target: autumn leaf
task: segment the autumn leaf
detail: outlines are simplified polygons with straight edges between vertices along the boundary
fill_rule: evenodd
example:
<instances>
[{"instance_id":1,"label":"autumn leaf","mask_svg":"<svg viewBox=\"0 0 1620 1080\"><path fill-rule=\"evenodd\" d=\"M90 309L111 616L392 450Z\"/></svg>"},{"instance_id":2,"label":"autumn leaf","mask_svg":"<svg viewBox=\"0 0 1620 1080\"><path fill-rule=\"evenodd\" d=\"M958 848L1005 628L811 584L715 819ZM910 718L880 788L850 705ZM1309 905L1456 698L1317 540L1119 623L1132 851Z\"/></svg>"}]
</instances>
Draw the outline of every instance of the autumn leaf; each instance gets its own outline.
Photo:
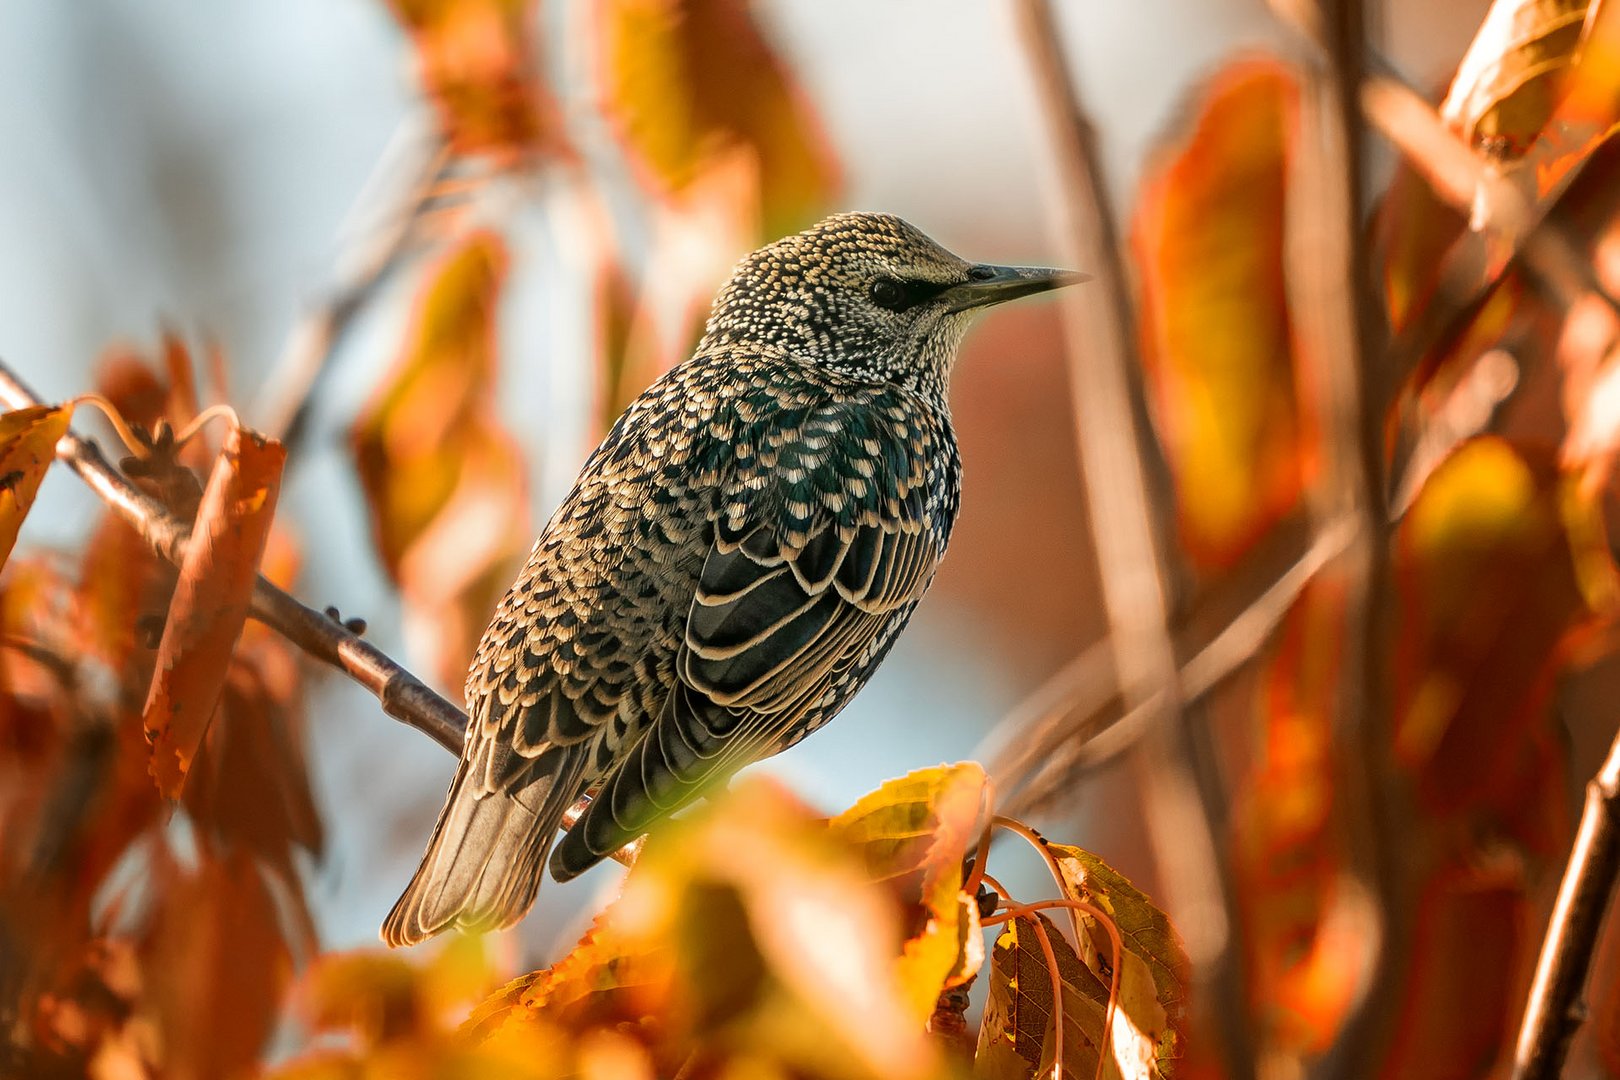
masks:
<instances>
[{"instance_id":1,"label":"autumn leaf","mask_svg":"<svg viewBox=\"0 0 1620 1080\"><path fill-rule=\"evenodd\" d=\"M1151 169L1133 223L1132 239L1142 276L1141 339L1154 403L1175 485L1180 537L1189 559L1202 570L1228 567L1296 505L1311 466L1310 432L1296 402L1293 335L1284 282L1284 215L1298 95L1293 75L1278 60L1252 59L1226 67L1200 98L1191 133L1168 160Z\"/></svg>"},{"instance_id":2,"label":"autumn leaf","mask_svg":"<svg viewBox=\"0 0 1620 1080\"><path fill-rule=\"evenodd\" d=\"M219 852L203 847L195 869L184 868L169 857L155 866L156 905L139 937L139 954L147 988L142 997L142 1012L151 1018L160 1034L166 1076L196 1080L235 1075L253 1065L278 1020L280 999L292 980L292 957L283 938L275 898L251 857L246 852Z\"/></svg>"},{"instance_id":3,"label":"autumn leaf","mask_svg":"<svg viewBox=\"0 0 1620 1080\"><path fill-rule=\"evenodd\" d=\"M1474 145L1499 161L1510 161L1521 156L1540 133L1555 109L1576 59L1592 0L1494 0L1461 62L1441 109L1443 117Z\"/></svg>"},{"instance_id":4,"label":"autumn leaf","mask_svg":"<svg viewBox=\"0 0 1620 1080\"><path fill-rule=\"evenodd\" d=\"M975 1059L974 1075L991 1080L1023 1080L1050 1075L1056 1052L1054 995L1051 970L1035 926L1042 927L1058 968L1064 1027L1063 1076L1085 1080L1095 1076L1103 1034L1110 987L1079 959L1070 944L1047 917L1038 912L1009 919L998 932L991 954L987 995ZM1103 1075L1120 1077L1116 1066Z\"/></svg>"},{"instance_id":5,"label":"autumn leaf","mask_svg":"<svg viewBox=\"0 0 1620 1080\"><path fill-rule=\"evenodd\" d=\"M411 36L415 46L421 80L454 149L460 154L489 156L498 166L515 165L542 153L571 154L562 131L560 110L540 77L531 27L539 14L533 0L387 0L390 7Z\"/></svg>"},{"instance_id":6,"label":"autumn leaf","mask_svg":"<svg viewBox=\"0 0 1620 1080\"><path fill-rule=\"evenodd\" d=\"M1168 1075L1185 1049L1187 1001L1186 991L1189 963L1183 944L1165 914L1131 882L1090 852L1067 845L1047 844L1062 873L1067 894L1072 898L1086 901L1112 918L1120 934L1126 956L1113 959L1111 938L1093 916L1082 913L1081 921L1087 932L1081 954L1094 972L1102 970L1103 961L1120 967L1119 1007L1130 1019L1135 1033L1147 1044L1159 1069Z\"/></svg>"},{"instance_id":7,"label":"autumn leaf","mask_svg":"<svg viewBox=\"0 0 1620 1080\"><path fill-rule=\"evenodd\" d=\"M509 257L498 235L485 231L472 234L433 269L419 298L401 359L351 429L351 444L371 515L373 537L387 573L403 590L408 641L428 658L439 680L458 685L491 611L517 571L529 543L527 488L521 450L499 423L497 404L496 312Z\"/></svg>"},{"instance_id":8,"label":"autumn leaf","mask_svg":"<svg viewBox=\"0 0 1620 1080\"><path fill-rule=\"evenodd\" d=\"M598 7L604 44L603 105L632 160L653 190L681 194L705 171L730 154L744 154L754 163L762 196L765 232L774 235L800 228L829 199L838 182L834 161L811 113L787 71L766 40L745 0L607 0Z\"/></svg>"},{"instance_id":9,"label":"autumn leaf","mask_svg":"<svg viewBox=\"0 0 1620 1080\"><path fill-rule=\"evenodd\" d=\"M894 970L903 914L890 891L870 881L860 859L817 815L770 782L743 782L652 835L615 902L604 911L576 948L551 968L511 982L473 1012L464 1034L476 1045L520 1035L532 1023L565 1032L579 1053L605 1030L632 1034L652 1075L671 1075L686 1067L701 1075L721 1073L726 1062L747 1063L767 1076L934 1077L941 1063Z\"/></svg>"},{"instance_id":10,"label":"autumn leaf","mask_svg":"<svg viewBox=\"0 0 1620 1080\"><path fill-rule=\"evenodd\" d=\"M323 850L324 830L315 805L304 749L303 688L297 653L287 643L268 634L251 637L244 633L228 665L217 721L210 725L184 787L182 802L196 826L226 843L250 851L279 881L287 901L288 921L299 933L287 935L293 943L314 945L314 922L306 904L296 855L300 850L318 857Z\"/></svg>"},{"instance_id":11,"label":"autumn leaf","mask_svg":"<svg viewBox=\"0 0 1620 1080\"><path fill-rule=\"evenodd\" d=\"M1504 877L1482 868L1455 868L1433 876L1424 884L1405 957L1405 974L1398 984L1400 995L1389 1011L1395 1028L1389 1052L1376 1074L1383 1076L1480 1076L1492 1074L1516 1027L1523 1004L1523 985L1519 970L1526 950L1535 947L1529 930L1536 918L1525 894L1526 882L1516 872Z\"/></svg>"},{"instance_id":12,"label":"autumn leaf","mask_svg":"<svg viewBox=\"0 0 1620 1080\"><path fill-rule=\"evenodd\" d=\"M348 1080L355 1077L500 1077L504 1080L548 1080L560 1076L578 1076L591 1080L594 1058L600 1054L591 1033L570 1032L538 1015L526 1012L515 1024L489 1021L492 1005L479 1005L473 1014L482 1026L472 1035L457 1023L471 1001L487 992L493 973L485 943L476 937L455 937L443 943L426 962L375 949L328 955L317 960L301 982L297 995L300 1013L314 1029L328 1035L348 1034L348 1046L314 1050L267 1074L273 1080ZM517 992L511 984L488 1000L505 1004L503 994Z\"/></svg>"},{"instance_id":13,"label":"autumn leaf","mask_svg":"<svg viewBox=\"0 0 1620 1080\"><path fill-rule=\"evenodd\" d=\"M1471 810L1501 793L1521 753L1527 733L1545 721L1552 680L1571 637L1589 620L1562 525L1558 482L1551 462L1533 463L1503 439L1480 438L1463 445L1436 470L1396 532L1393 565L1402 610L1395 642L1395 755L1398 763L1418 776L1420 796L1429 812L1440 814Z\"/></svg>"},{"instance_id":14,"label":"autumn leaf","mask_svg":"<svg viewBox=\"0 0 1620 1080\"><path fill-rule=\"evenodd\" d=\"M888 781L830 822L834 835L858 849L873 880L895 887L904 903L922 906L923 926L906 941L899 965L900 980L918 1017L929 1016L941 991L973 978L984 959L977 901L963 891L963 861L981 832L988 805L988 782L982 768L973 761L915 771L900 779Z\"/></svg>"},{"instance_id":15,"label":"autumn leaf","mask_svg":"<svg viewBox=\"0 0 1620 1080\"><path fill-rule=\"evenodd\" d=\"M676 979L674 997L695 1039L733 1046L769 1046L785 1065L837 1075L898 1077L931 1075L937 1060L923 1039L920 1018L909 1015L893 964L893 944L900 939L897 911L884 893L866 881L860 865L811 812L774 785L755 780L737 784L720 802L674 822L650 839L624 887L616 927L644 951L673 944Z\"/></svg>"},{"instance_id":16,"label":"autumn leaf","mask_svg":"<svg viewBox=\"0 0 1620 1080\"><path fill-rule=\"evenodd\" d=\"M280 442L240 428L232 428L215 463L189 541L159 647L156 668L142 719L152 746L152 771L161 792L173 799L179 793L220 700L231 656L242 630L273 519L286 453Z\"/></svg>"},{"instance_id":17,"label":"autumn leaf","mask_svg":"<svg viewBox=\"0 0 1620 1080\"><path fill-rule=\"evenodd\" d=\"M30 509L46 471L55 457L55 446L67 429L73 410L72 405L62 406L35 406L0 414L0 567L9 557L24 519Z\"/></svg>"},{"instance_id":18,"label":"autumn leaf","mask_svg":"<svg viewBox=\"0 0 1620 1080\"><path fill-rule=\"evenodd\" d=\"M1374 936L1361 932L1342 822L1347 800L1339 787L1341 765L1335 741L1334 706L1338 699L1343 660L1339 640L1346 615L1343 584L1328 577L1313 583L1289 611L1266 663L1253 710L1258 745L1253 764L1236 785L1232 822L1232 874L1243 930L1244 959L1252 1020L1274 1046L1303 1057L1324 1052L1337 1036L1373 959Z\"/></svg>"}]
</instances>

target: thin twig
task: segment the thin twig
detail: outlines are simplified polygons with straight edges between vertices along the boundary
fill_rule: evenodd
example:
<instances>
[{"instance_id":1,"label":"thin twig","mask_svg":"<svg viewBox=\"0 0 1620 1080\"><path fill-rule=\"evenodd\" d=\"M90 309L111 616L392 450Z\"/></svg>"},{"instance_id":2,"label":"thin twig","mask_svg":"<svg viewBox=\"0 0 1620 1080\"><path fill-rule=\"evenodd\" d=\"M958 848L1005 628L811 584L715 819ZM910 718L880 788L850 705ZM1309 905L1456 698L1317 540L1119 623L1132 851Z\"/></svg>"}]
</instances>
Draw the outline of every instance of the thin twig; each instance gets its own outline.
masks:
<instances>
[{"instance_id":1,"label":"thin twig","mask_svg":"<svg viewBox=\"0 0 1620 1080\"><path fill-rule=\"evenodd\" d=\"M1180 667L1182 701L1189 703L1200 700L1261 654L1261 648L1310 582L1347 550L1356 532L1352 522L1342 522L1317 536L1305 553L1244 610ZM1061 792L1071 789L1085 774L1117 758L1137 743L1151 718L1155 702L1148 701L1124 710L1112 719L1103 720L1094 715L1074 727L1076 735L1064 745L1050 747L1040 767L1031 772L1002 804L1009 813L1027 814Z\"/></svg>"},{"instance_id":2,"label":"thin twig","mask_svg":"<svg viewBox=\"0 0 1620 1080\"><path fill-rule=\"evenodd\" d=\"M1203 740L1208 734L1186 724L1170 627L1173 591L1165 572L1167 500L1150 487L1145 411L1123 255L1090 123L1063 52L1061 31L1046 0L1017 0L1023 42L1058 158L1064 218L1083 267L1097 279L1092 287L1073 291L1061 304L1067 338L1078 445L1114 658L1126 707L1146 706L1151 715L1138 760L1144 769L1146 813L1159 873L1186 937L1199 997L1218 1009L1229 1071L1236 1076L1254 1072L1246 1032L1236 1016L1245 995L1232 940L1231 891L1216 858L1216 814L1225 800Z\"/></svg>"},{"instance_id":3,"label":"thin twig","mask_svg":"<svg viewBox=\"0 0 1620 1080\"><path fill-rule=\"evenodd\" d=\"M1348 843L1347 871L1379 905L1379 931L1358 942L1357 966L1372 973L1332 1053L1321 1062L1325 1075L1367 1075L1382 1052L1379 1023L1390 1015L1391 986L1407 919L1394 869L1396 816L1387 767L1389 701L1387 629L1391 592L1382 423L1389 395L1387 365L1368 361L1381 353L1381 323L1373 317L1368 250L1360 240L1369 205L1364 180L1366 130L1360 95L1367 66L1367 10L1361 0L1316 0L1316 26L1324 65L1308 70L1302 98L1301 139L1288 206L1289 300L1308 373L1304 381L1322 428L1322 470L1308 497L1313 520L1319 524L1348 519L1357 523L1354 540L1335 567L1343 589L1340 659L1333 714L1334 769Z\"/></svg>"},{"instance_id":4,"label":"thin twig","mask_svg":"<svg viewBox=\"0 0 1620 1080\"><path fill-rule=\"evenodd\" d=\"M1570 1042L1586 1015L1582 997L1602 923L1620 877L1620 740L1618 734L1599 773L1587 786L1584 809L1572 852L1559 890L1537 966L1515 1052L1513 1080L1549 1080L1560 1075Z\"/></svg>"},{"instance_id":5,"label":"thin twig","mask_svg":"<svg viewBox=\"0 0 1620 1080\"><path fill-rule=\"evenodd\" d=\"M1124 965L1124 948L1121 933L1114 918L1090 903L1071 893L1071 887L1044 837L1034 829L1015 819L998 815L992 818L992 825L1001 828L1021 837L1039 853L1059 890L1067 895L1067 900L1043 902L1037 905L1024 905L1021 910L1033 910L1037 907L1065 906L1069 910L1077 953L1081 950L1084 938L1080 914L1089 914L1106 929L1113 951L1111 959L1112 978L1108 1005L1106 1009L1101 1039L1104 1057L1111 1056L1112 1035L1118 1002L1120 981ZM1098 1071L1099 1078L1103 1070L1100 1061Z\"/></svg>"},{"instance_id":6,"label":"thin twig","mask_svg":"<svg viewBox=\"0 0 1620 1080\"><path fill-rule=\"evenodd\" d=\"M263 392L267 397L251 411L261 422L263 431L291 446L300 438L314 392L353 321L405 254L453 161L449 149L435 125L427 126L421 117L410 117L401 123L340 229L354 238L338 261L337 277L326 296L300 319L287 341Z\"/></svg>"}]
</instances>

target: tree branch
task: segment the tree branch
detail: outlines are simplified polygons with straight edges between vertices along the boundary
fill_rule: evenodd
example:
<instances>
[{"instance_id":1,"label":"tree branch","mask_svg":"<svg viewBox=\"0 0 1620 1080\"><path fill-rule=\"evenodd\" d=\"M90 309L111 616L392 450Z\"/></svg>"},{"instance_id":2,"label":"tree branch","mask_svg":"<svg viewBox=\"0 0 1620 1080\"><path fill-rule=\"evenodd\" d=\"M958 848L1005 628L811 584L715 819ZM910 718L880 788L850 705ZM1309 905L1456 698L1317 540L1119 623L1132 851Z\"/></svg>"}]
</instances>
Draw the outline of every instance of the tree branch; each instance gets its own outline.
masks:
<instances>
[{"instance_id":1,"label":"tree branch","mask_svg":"<svg viewBox=\"0 0 1620 1080\"><path fill-rule=\"evenodd\" d=\"M1346 962L1369 974L1340 1037L1319 1064L1323 1075L1365 1075L1383 1052L1382 1026L1397 995L1388 992L1399 966L1408 920L1397 875L1398 817L1388 762L1390 700L1388 630L1392 593L1382 424L1392 383L1384 364L1369 359L1384 355L1382 322L1374 313L1367 245L1360 241L1369 205L1364 179L1366 131L1359 94L1367 64L1368 5L1358 0L1316 0L1313 10L1323 61L1307 70L1303 87L1298 153L1287 208L1288 305L1297 327L1305 386L1322 429L1322 469L1308 496L1314 522L1355 521L1355 538L1334 570L1343 588L1340 664L1333 696L1332 740L1334 784L1340 790L1348 876L1378 905L1377 933L1364 935Z\"/></svg>"},{"instance_id":2,"label":"tree branch","mask_svg":"<svg viewBox=\"0 0 1620 1080\"><path fill-rule=\"evenodd\" d=\"M331 618L304 605L260 576L252 595L251 614L310 655L339 670L374 694L387 714L429 736L452 753L459 755L467 720L463 712L416 678L412 673ZM58 443L56 455L85 481L91 489L141 535L157 554L178 566L183 558L190 528L174 518L164 506L140 491L108 462L96 444L69 431ZM41 404L38 398L4 363L0 363L0 402L14 409Z\"/></svg>"},{"instance_id":3,"label":"tree branch","mask_svg":"<svg viewBox=\"0 0 1620 1080\"><path fill-rule=\"evenodd\" d=\"M1538 962L1515 1052L1512 1080L1551 1080L1561 1074L1571 1040L1586 1016L1581 999L1601 926L1620 875L1620 754L1620 738L1618 734L1599 773L1587 786L1584 809L1572 852L1558 893Z\"/></svg>"},{"instance_id":4,"label":"tree branch","mask_svg":"<svg viewBox=\"0 0 1620 1080\"><path fill-rule=\"evenodd\" d=\"M1019 0L1015 9L1042 111L1057 152L1064 215L1073 249L1096 280L1091 287L1071 291L1062 301L1076 433L1116 671L1126 706L1147 712L1139 756L1146 792L1144 804L1158 869L1188 945L1198 995L1213 1008L1231 1074L1250 1075L1255 1067L1241 1015L1245 998L1233 936L1231 890L1216 856L1217 812L1226 802L1202 726L1187 724L1170 626L1175 597L1165 560L1170 549L1166 487L1149 432L1126 269L1091 124L1063 51L1061 30L1047 0Z\"/></svg>"}]
</instances>

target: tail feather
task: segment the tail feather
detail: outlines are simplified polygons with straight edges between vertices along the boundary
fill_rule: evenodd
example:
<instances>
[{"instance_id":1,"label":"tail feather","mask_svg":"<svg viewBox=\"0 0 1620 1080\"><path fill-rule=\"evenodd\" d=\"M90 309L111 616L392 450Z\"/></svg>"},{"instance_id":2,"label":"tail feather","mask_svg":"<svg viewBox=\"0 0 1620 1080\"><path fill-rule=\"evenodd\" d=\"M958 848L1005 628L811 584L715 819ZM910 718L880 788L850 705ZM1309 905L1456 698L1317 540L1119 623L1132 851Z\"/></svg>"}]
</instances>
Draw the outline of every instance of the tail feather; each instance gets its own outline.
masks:
<instances>
[{"instance_id":1,"label":"tail feather","mask_svg":"<svg viewBox=\"0 0 1620 1080\"><path fill-rule=\"evenodd\" d=\"M555 827L541 823L552 799L547 798L552 781L542 779L518 798L501 792L478 799L466 782L466 763L458 770L418 870L382 925L381 940L393 947L415 944L453 926L469 931L487 931L511 925L525 915L537 894Z\"/></svg>"}]
</instances>

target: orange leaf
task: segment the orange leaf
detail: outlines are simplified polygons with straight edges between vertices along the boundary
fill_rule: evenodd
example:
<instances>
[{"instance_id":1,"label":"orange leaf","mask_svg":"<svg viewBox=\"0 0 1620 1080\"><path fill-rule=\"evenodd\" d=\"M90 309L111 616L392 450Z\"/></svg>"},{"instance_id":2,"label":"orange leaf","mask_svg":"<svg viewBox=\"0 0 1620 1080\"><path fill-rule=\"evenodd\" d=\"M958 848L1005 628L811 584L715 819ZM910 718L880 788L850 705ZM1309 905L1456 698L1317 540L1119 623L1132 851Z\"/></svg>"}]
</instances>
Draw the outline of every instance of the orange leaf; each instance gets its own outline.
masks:
<instances>
[{"instance_id":1,"label":"orange leaf","mask_svg":"<svg viewBox=\"0 0 1620 1080\"><path fill-rule=\"evenodd\" d=\"M1526 738L1546 721L1552 683L1571 636L1589 620L1561 520L1558 482L1551 462L1531 462L1500 438L1483 438L1467 443L1437 468L1397 531L1394 565L1402 612L1395 644L1395 755L1398 763L1419 775L1419 793L1430 812L1447 813L1501 797L1523 752Z\"/></svg>"},{"instance_id":2,"label":"orange leaf","mask_svg":"<svg viewBox=\"0 0 1620 1080\"><path fill-rule=\"evenodd\" d=\"M144 727L153 745L152 770L160 790L169 798L177 797L220 699L233 649L241 633L274 514L285 453L281 443L249 431L232 428L216 460L191 535L159 647L156 669L144 711Z\"/></svg>"},{"instance_id":3,"label":"orange leaf","mask_svg":"<svg viewBox=\"0 0 1620 1080\"><path fill-rule=\"evenodd\" d=\"M1389 1057L1375 1075L1395 1077L1476 1077L1492 1075L1522 1010L1524 985L1516 976L1525 949L1534 945L1526 936L1534 915L1524 897L1524 882L1453 871L1438 875L1425 886L1410 943L1406 947L1406 977L1399 983L1400 1001L1391 1005L1389 1015L1398 1021Z\"/></svg>"},{"instance_id":4,"label":"orange leaf","mask_svg":"<svg viewBox=\"0 0 1620 1080\"><path fill-rule=\"evenodd\" d=\"M1309 436L1296 401L1292 330L1285 296L1283 216L1299 94L1292 73L1276 60L1251 59L1224 68L1202 97L1191 134L1171 160L1150 173L1134 222L1133 242L1142 272L1144 358L1176 486L1181 539L1191 561L1201 569L1227 568L1298 502L1308 468Z\"/></svg>"},{"instance_id":5,"label":"orange leaf","mask_svg":"<svg viewBox=\"0 0 1620 1080\"><path fill-rule=\"evenodd\" d=\"M461 154L490 156L498 165L511 165L543 152L570 154L562 132L560 111L540 78L530 27L538 15L531 0L389 0L389 5L411 35L416 48L420 76L454 149Z\"/></svg>"},{"instance_id":6,"label":"orange leaf","mask_svg":"<svg viewBox=\"0 0 1620 1080\"><path fill-rule=\"evenodd\" d=\"M1334 814L1340 803L1333 712L1340 676L1340 642L1344 614L1343 589L1319 581L1311 586L1285 618L1256 709L1261 744L1251 772L1239 786L1232 820L1234 881L1242 917L1251 1012L1275 1044L1301 1056L1323 1052L1337 1036L1371 960L1369 936L1343 932L1357 910L1345 887L1349 853Z\"/></svg>"},{"instance_id":7,"label":"orange leaf","mask_svg":"<svg viewBox=\"0 0 1620 1080\"><path fill-rule=\"evenodd\" d=\"M210 725L185 784L182 802L195 825L225 843L251 851L278 880L288 901L289 920L300 933L287 935L296 944L313 943L314 931L294 853L300 849L319 857L323 842L322 824L315 807L302 742L304 728L299 660L294 649L278 637L243 634L230 661L217 721Z\"/></svg>"},{"instance_id":8,"label":"orange leaf","mask_svg":"<svg viewBox=\"0 0 1620 1080\"><path fill-rule=\"evenodd\" d=\"M293 962L280 930L276 899L246 852L216 853L205 848L194 871L160 863L156 911L139 944L142 968L150 987L145 1003L157 1025L164 1056L164 1076L199 1079L239 1075L253 1065L276 1024L281 998L291 981Z\"/></svg>"},{"instance_id":9,"label":"orange leaf","mask_svg":"<svg viewBox=\"0 0 1620 1080\"><path fill-rule=\"evenodd\" d=\"M600 6L605 48L603 97L608 114L633 160L653 188L679 194L726 154L743 153L755 164L762 197L766 231L773 234L801 227L830 197L838 183L835 166L813 116L743 0L610 0Z\"/></svg>"},{"instance_id":10,"label":"orange leaf","mask_svg":"<svg viewBox=\"0 0 1620 1080\"><path fill-rule=\"evenodd\" d=\"M16 541L22 522L31 506L47 469L55 457L55 445L67 429L73 410L71 405L57 407L37 406L0 414L0 566L4 565Z\"/></svg>"},{"instance_id":11,"label":"orange leaf","mask_svg":"<svg viewBox=\"0 0 1620 1080\"><path fill-rule=\"evenodd\" d=\"M494 232L474 233L435 267L419 299L404 352L395 370L354 424L350 439L371 514L373 535L386 570L402 589L412 646L425 650L441 681L458 682L490 614L527 550L529 514L522 452L498 422L496 312L508 261L504 244Z\"/></svg>"}]
</instances>

